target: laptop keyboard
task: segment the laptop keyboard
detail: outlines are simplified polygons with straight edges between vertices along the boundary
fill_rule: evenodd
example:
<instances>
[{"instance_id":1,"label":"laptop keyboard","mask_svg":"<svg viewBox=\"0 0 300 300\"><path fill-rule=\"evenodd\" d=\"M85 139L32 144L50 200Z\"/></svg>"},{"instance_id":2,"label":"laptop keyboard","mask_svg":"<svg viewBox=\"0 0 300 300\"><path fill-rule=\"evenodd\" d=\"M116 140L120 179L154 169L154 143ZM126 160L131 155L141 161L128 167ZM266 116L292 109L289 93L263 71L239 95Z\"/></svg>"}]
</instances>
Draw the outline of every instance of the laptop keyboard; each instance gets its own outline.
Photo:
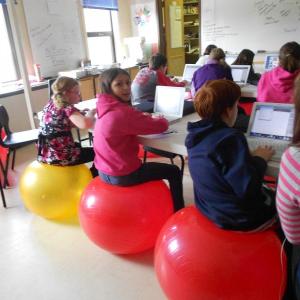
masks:
<instances>
[{"instance_id":1,"label":"laptop keyboard","mask_svg":"<svg viewBox=\"0 0 300 300\"><path fill-rule=\"evenodd\" d=\"M267 140L263 139L248 139L248 143L250 150L250 151L254 151L257 147L262 146L270 146L275 150L275 154L272 156L271 160L276 161L280 161L283 153L286 149L288 146L288 144L281 141L276 142L276 141Z\"/></svg>"}]
</instances>

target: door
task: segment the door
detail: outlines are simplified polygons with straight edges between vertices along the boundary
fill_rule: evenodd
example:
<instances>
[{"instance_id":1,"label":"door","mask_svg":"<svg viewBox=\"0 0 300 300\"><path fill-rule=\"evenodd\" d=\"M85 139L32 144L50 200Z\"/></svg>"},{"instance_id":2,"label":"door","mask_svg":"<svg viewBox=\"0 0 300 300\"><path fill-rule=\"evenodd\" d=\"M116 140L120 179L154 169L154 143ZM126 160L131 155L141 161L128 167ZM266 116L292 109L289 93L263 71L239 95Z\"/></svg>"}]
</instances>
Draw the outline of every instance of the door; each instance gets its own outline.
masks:
<instances>
[{"instance_id":1,"label":"door","mask_svg":"<svg viewBox=\"0 0 300 300\"><path fill-rule=\"evenodd\" d=\"M162 2L162 6L163 18L165 33L165 47L166 55L168 62L168 73L177 76L182 76L185 63L184 38L183 15L183 0L166 0Z\"/></svg>"}]
</instances>

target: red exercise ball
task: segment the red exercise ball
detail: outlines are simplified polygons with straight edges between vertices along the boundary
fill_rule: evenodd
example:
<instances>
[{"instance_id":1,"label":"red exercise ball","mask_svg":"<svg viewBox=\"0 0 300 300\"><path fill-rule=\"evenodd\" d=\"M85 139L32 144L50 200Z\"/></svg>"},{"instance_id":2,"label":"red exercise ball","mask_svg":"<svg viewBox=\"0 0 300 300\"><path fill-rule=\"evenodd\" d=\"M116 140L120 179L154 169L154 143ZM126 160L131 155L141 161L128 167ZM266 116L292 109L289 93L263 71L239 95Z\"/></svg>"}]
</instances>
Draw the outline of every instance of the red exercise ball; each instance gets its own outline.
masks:
<instances>
[{"instance_id":1,"label":"red exercise ball","mask_svg":"<svg viewBox=\"0 0 300 300\"><path fill-rule=\"evenodd\" d=\"M122 254L129 254L141 252L154 247L156 239L163 225L173 212L173 203L169 189L163 181L153 181L128 187L121 187L107 184L103 182L98 177L93 179L82 194L79 210L79 216L82 227L89 238L99 246L113 253Z\"/></svg>"},{"instance_id":2,"label":"red exercise ball","mask_svg":"<svg viewBox=\"0 0 300 300\"><path fill-rule=\"evenodd\" d=\"M221 299L240 300L269 300L280 299L283 295L286 283L286 258L284 252L281 252L281 243L274 231L270 230L254 233L249 233L225 230L218 228L194 207L189 207L181 210L175 214L166 222L159 235L155 248L155 271L161 286L169 300L180 300L217 300Z\"/></svg>"}]
</instances>

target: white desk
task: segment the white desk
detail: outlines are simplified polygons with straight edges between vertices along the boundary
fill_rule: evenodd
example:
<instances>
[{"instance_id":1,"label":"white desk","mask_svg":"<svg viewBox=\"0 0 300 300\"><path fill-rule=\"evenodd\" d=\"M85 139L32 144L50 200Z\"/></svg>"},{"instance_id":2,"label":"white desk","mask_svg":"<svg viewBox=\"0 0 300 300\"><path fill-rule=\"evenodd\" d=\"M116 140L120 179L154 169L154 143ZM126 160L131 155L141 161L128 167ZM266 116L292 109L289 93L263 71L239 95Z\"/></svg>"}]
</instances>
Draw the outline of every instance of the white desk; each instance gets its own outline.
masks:
<instances>
[{"instance_id":1,"label":"white desk","mask_svg":"<svg viewBox=\"0 0 300 300\"><path fill-rule=\"evenodd\" d=\"M195 121L199 120L199 116L195 113L184 117L178 122L170 126L177 132L175 133L167 134L163 135L159 135L159 138L157 135L143 136L139 136L139 142L144 145L147 146L171 152L185 156L187 156L187 150L185 146L185 140L187 133L187 129L186 131L188 121ZM278 162L270 161L267 168L266 175L277 177L279 170L279 166Z\"/></svg>"},{"instance_id":2,"label":"white desk","mask_svg":"<svg viewBox=\"0 0 300 300\"><path fill-rule=\"evenodd\" d=\"M249 84L247 84L241 87L241 97L248 98L256 98L257 96L257 86ZM182 79L182 77L176 76L175 78L179 81L183 80ZM190 91L190 82L189 85L186 86L186 90L189 91Z\"/></svg>"},{"instance_id":3,"label":"white desk","mask_svg":"<svg viewBox=\"0 0 300 300\"><path fill-rule=\"evenodd\" d=\"M248 84L242 87L241 88L241 96L247 98L256 98L257 96L257 86Z\"/></svg>"}]
</instances>

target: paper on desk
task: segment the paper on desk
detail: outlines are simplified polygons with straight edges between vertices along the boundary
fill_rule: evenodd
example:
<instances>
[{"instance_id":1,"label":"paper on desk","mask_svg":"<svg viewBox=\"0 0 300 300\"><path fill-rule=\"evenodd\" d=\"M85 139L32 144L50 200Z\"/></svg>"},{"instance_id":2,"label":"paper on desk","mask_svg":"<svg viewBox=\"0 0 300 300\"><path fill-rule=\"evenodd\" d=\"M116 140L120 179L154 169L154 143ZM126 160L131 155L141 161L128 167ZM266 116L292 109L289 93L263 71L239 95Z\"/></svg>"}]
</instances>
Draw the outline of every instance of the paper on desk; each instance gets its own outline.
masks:
<instances>
[{"instance_id":1,"label":"paper on desk","mask_svg":"<svg viewBox=\"0 0 300 300\"><path fill-rule=\"evenodd\" d=\"M170 128L165 131L165 132L157 134L144 135L140 135L143 137L155 139L156 138L164 138L170 136L172 134L178 133L177 132L177 131L171 128Z\"/></svg>"}]
</instances>

